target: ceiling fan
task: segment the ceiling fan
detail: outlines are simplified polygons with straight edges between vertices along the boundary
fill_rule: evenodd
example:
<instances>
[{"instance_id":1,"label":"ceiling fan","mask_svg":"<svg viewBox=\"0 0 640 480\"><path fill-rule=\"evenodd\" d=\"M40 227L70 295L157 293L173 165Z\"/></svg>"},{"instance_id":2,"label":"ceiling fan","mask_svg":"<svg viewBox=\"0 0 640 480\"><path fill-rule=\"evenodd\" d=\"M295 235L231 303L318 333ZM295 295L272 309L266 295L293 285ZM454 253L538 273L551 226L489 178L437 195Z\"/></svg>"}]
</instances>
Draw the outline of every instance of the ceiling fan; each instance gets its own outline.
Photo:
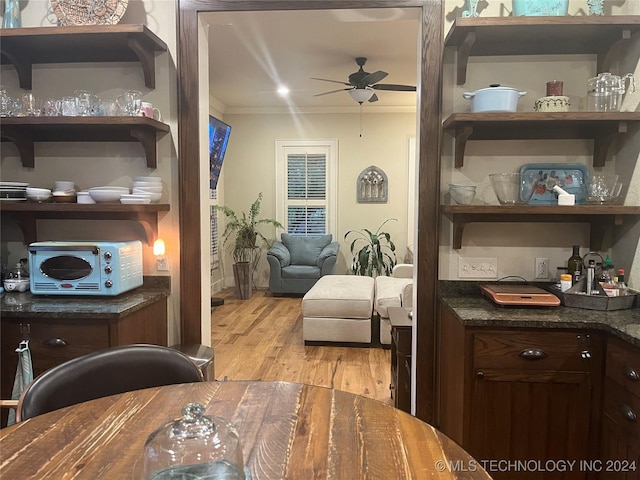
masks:
<instances>
[{"instance_id":1,"label":"ceiling fan","mask_svg":"<svg viewBox=\"0 0 640 480\"><path fill-rule=\"evenodd\" d=\"M315 96L321 96L343 91L347 91L354 100L360 104L366 101L374 102L379 100L374 90L401 91L416 91L416 87L408 85L388 84L382 84L378 83L389 74L381 70L371 73L364 71L364 66L367 60L365 57L357 57L355 60L360 69L349 75L348 82L312 77L312 79L342 84L350 87L330 91L314 95Z\"/></svg>"}]
</instances>

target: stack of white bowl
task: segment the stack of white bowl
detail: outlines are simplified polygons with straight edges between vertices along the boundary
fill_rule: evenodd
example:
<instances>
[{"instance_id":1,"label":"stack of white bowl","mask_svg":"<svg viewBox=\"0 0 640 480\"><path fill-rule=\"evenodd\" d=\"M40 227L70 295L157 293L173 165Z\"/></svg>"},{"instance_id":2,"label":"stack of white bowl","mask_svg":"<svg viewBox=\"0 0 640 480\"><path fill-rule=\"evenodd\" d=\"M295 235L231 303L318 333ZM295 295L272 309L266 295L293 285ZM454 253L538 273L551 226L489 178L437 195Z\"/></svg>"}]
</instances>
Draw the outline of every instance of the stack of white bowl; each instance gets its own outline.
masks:
<instances>
[{"instance_id":1,"label":"stack of white bowl","mask_svg":"<svg viewBox=\"0 0 640 480\"><path fill-rule=\"evenodd\" d=\"M134 179L132 191L132 196L139 196L138 199L149 198L149 202L142 202L144 201L134 202L137 198L132 198L122 203L155 203L159 202L162 196L163 186L162 181L160 177L154 177L138 176ZM121 199L122 201L126 199Z\"/></svg>"},{"instance_id":2,"label":"stack of white bowl","mask_svg":"<svg viewBox=\"0 0 640 480\"><path fill-rule=\"evenodd\" d=\"M26 187L26 194L27 198L31 201L40 203L49 201L51 199L52 193L51 189L31 187Z\"/></svg>"}]
</instances>

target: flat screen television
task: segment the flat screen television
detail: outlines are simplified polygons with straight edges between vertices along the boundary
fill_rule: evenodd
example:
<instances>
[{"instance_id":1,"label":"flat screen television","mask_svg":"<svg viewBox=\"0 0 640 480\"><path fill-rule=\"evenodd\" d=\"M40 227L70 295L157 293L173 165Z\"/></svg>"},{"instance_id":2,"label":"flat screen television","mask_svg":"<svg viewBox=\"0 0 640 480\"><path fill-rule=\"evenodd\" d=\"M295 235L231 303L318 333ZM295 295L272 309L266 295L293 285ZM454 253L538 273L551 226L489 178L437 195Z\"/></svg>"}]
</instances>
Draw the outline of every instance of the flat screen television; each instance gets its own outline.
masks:
<instances>
[{"instance_id":1,"label":"flat screen television","mask_svg":"<svg viewBox=\"0 0 640 480\"><path fill-rule=\"evenodd\" d=\"M217 187L218 180L226 151L231 130L231 126L210 115L209 118L209 148L210 170L210 189L215 190Z\"/></svg>"}]
</instances>

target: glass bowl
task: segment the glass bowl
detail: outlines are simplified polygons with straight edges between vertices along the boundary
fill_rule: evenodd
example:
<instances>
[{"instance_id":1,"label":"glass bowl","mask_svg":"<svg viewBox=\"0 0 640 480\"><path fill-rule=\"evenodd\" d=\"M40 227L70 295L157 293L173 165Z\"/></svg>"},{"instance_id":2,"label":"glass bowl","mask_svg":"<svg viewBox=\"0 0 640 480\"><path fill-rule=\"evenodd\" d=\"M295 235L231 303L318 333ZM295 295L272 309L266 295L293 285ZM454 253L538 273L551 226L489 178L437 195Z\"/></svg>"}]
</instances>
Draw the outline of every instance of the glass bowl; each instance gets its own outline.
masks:
<instances>
[{"instance_id":1,"label":"glass bowl","mask_svg":"<svg viewBox=\"0 0 640 480\"><path fill-rule=\"evenodd\" d=\"M454 201L458 204L463 205L471 205L475 197L476 191L476 185L469 185L449 184L449 192Z\"/></svg>"},{"instance_id":2,"label":"glass bowl","mask_svg":"<svg viewBox=\"0 0 640 480\"><path fill-rule=\"evenodd\" d=\"M592 174L586 187L586 202L592 204L597 204L612 203L620 193L622 185L620 183L620 189L617 188L618 182L618 175L612 174Z\"/></svg>"},{"instance_id":3,"label":"glass bowl","mask_svg":"<svg viewBox=\"0 0 640 480\"><path fill-rule=\"evenodd\" d=\"M537 178L530 180L523 178L520 173L495 173L489 175L490 181L495 194L498 200L501 205L523 205L528 203L536 189L538 182Z\"/></svg>"}]
</instances>

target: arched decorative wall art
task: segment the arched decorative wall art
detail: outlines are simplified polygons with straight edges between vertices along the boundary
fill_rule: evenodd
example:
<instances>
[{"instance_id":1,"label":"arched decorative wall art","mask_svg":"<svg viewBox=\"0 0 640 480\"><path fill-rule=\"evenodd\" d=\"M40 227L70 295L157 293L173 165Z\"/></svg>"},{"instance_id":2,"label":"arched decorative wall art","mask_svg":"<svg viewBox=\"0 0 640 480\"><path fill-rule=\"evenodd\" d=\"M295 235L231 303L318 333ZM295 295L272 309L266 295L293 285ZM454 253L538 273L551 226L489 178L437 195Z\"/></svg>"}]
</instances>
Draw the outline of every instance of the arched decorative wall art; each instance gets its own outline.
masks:
<instances>
[{"instance_id":1,"label":"arched decorative wall art","mask_svg":"<svg viewBox=\"0 0 640 480\"><path fill-rule=\"evenodd\" d=\"M362 171L358 177L357 184L357 199L358 203L386 203L388 200L388 179L386 173L376 166L370 166Z\"/></svg>"}]
</instances>

